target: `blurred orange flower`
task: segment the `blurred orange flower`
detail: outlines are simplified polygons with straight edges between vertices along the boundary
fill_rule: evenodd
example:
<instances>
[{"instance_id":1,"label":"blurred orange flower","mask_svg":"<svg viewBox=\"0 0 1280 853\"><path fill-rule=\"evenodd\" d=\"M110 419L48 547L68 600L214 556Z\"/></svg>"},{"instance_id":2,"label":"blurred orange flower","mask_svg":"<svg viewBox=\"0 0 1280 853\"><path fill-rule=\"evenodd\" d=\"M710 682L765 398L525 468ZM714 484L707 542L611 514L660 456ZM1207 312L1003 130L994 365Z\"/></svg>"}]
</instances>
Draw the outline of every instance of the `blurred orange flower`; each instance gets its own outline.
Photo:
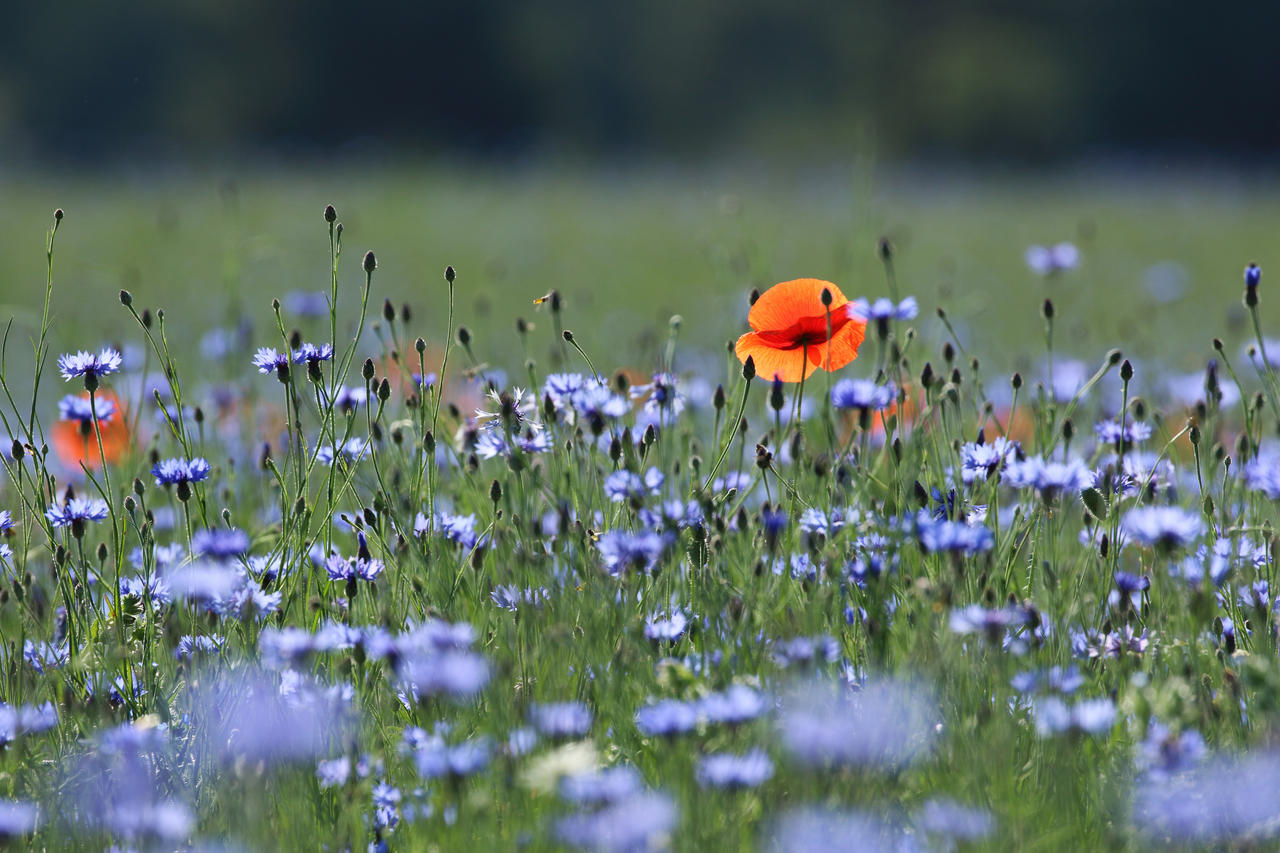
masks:
<instances>
[{"instance_id":1,"label":"blurred orange flower","mask_svg":"<svg viewBox=\"0 0 1280 853\"><path fill-rule=\"evenodd\" d=\"M74 419L62 419L53 424L50 433L52 447L56 455L63 463L77 469L82 461L87 468L101 468L101 460L91 418L86 420ZM100 389L96 394L96 411L112 411L110 418L99 418L98 423L102 439L102 455L108 463L116 463L126 454L130 443L126 412L115 392ZM83 393L80 397L88 402L89 394Z\"/></svg>"},{"instance_id":2,"label":"blurred orange flower","mask_svg":"<svg viewBox=\"0 0 1280 853\"><path fill-rule=\"evenodd\" d=\"M819 368L836 370L854 360L865 337L866 321L848 312L849 301L833 283L816 279L798 279L777 284L763 293L750 310L748 321L753 331L738 338L735 350L738 358L744 362L748 356L753 357L757 375L769 380L776 378L786 382L798 382ZM830 331L828 336L828 306L823 305L822 292L828 290L832 299L829 307Z\"/></svg>"}]
</instances>

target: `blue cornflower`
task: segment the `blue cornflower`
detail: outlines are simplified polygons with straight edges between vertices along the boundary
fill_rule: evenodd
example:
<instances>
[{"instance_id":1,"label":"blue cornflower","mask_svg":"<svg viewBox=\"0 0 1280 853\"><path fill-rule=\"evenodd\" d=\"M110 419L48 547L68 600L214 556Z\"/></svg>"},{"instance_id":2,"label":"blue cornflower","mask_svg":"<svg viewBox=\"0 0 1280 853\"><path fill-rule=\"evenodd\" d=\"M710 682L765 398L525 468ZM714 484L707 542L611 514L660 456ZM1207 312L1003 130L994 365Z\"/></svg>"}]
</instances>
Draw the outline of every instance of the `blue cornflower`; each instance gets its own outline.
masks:
<instances>
[{"instance_id":1,"label":"blue cornflower","mask_svg":"<svg viewBox=\"0 0 1280 853\"><path fill-rule=\"evenodd\" d=\"M541 606L547 602L550 596L549 591L545 588L526 587L522 589L513 585L496 585L490 594L490 598L499 608L514 612L518 610L523 605Z\"/></svg>"},{"instance_id":2,"label":"blue cornflower","mask_svg":"<svg viewBox=\"0 0 1280 853\"><path fill-rule=\"evenodd\" d=\"M1038 275L1047 277L1076 267L1079 260L1079 251L1076 246L1068 242L1063 242L1050 247L1034 245L1027 248L1024 257L1027 266Z\"/></svg>"},{"instance_id":3,"label":"blue cornflower","mask_svg":"<svg viewBox=\"0 0 1280 853\"><path fill-rule=\"evenodd\" d=\"M58 367L64 379L68 381L77 377L84 377L87 386L90 381L116 372L120 369L123 360L120 352L109 346L96 353L86 351L79 351L73 354L65 354L58 357Z\"/></svg>"},{"instance_id":4,"label":"blue cornflower","mask_svg":"<svg viewBox=\"0 0 1280 853\"><path fill-rule=\"evenodd\" d=\"M192 538L192 549L195 554L211 559L223 561L235 559L248 551L250 543L247 533L238 529L210 528L197 531Z\"/></svg>"},{"instance_id":5,"label":"blue cornflower","mask_svg":"<svg viewBox=\"0 0 1280 853\"><path fill-rule=\"evenodd\" d=\"M349 414L355 411L360 407L367 404L368 396L367 389L363 387L355 387L343 385L337 391L334 398L334 405L337 409L345 414Z\"/></svg>"},{"instance_id":6,"label":"blue cornflower","mask_svg":"<svg viewBox=\"0 0 1280 853\"><path fill-rule=\"evenodd\" d=\"M74 532L78 530L83 533L84 522L89 521L99 522L108 517L109 510L108 504L99 498L73 498L61 506L53 506L46 510L46 517L54 528L71 526Z\"/></svg>"},{"instance_id":7,"label":"blue cornflower","mask_svg":"<svg viewBox=\"0 0 1280 853\"><path fill-rule=\"evenodd\" d=\"M770 702L767 696L745 685L737 684L729 686L725 691L707 694L699 703L699 711L709 722L736 725L758 718L769 710Z\"/></svg>"},{"instance_id":8,"label":"blue cornflower","mask_svg":"<svg viewBox=\"0 0 1280 853\"><path fill-rule=\"evenodd\" d=\"M628 765L619 765L607 768L569 775L562 778L560 784L560 796L568 802L585 805L598 805L618 802L640 793L644 786L642 778L636 769Z\"/></svg>"},{"instance_id":9,"label":"blue cornflower","mask_svg":"<svg viewBox=\"0 0 1280 853\"><path fill-rule=\"evenodd\" d=\"M644 632L646 638L651 640L673 642L683 635L689 625L688 616L682 611L677 609L672 611L670 615L658 613L651 615L646 621Z\"/></svg>"},{"instance_id":10,"label":"blue cornflower","mask_svg":"<svg viewBox=\"0 0 1280 853\"><path fill-rule=\"evenodd\" d=\"M190 660L201 654L211 654L220 650L225 640L222 636L184 635L179 640L174 652L174 657L179 660Z\"/></svg>"},{"instance_id":11,"label":"blue cornflower","mask_svg":"<svg viewBox=\"0 0 1280 853\"><path fill-rule=\"evenodd\" d=\"M1017 691L1023 693L1032 693L1042 689L1049 692L1068 694L1075 693L1084 683L1084 679L1075 666L1065 668L1055 665L1047 670L1039 671L1035 670L1020 672L1011 679L1010 684Z\"/></svg>"},{"instance_id":12,"label":"blue cornflower","mask_svg":"<svg viewBox=\"0 0 1280 853\"><path fill-rule=\"evenodd\" d=\"M99 423L107 423L111 421L117 412L117 406L113 400L106 398L99 398L92 400L86 397L78 395L66 395L58 403L60 421L77 421L83 426L92 427L95 413Z\"/></svg>"},{"instance_id":13,"label":"blue cornflower","mask_svg":"<svg viewBox=\"0 0 1280 853\"><path fill-rule=\"evenodd\" d=\"M402 794L400 790L383 780L376 784L371 791L372 802L374 809L374 822L379 829L393 828L398 824L400 819L399 804L402 798Z\"/></svg>"},{"instance_id":14,"label":"blue cornflower","mask_svg":"<svg viewBox=\"0 0 1280 853\"><path fill-rule=\"evenodd\" d=\"M30 833L35 830L39 822L39 811L35 803L23 801L0 800L0 838L11 838Z\"/></svg>"},{"instance_id":15,"label":"blue cornflower","mask_svg":"<svg viewBox=\"0 0 1280 853\"><path fill-rule=\"evenodd\" d=\"M1016 607L1007 607L995 609L988 609L979 604L973 604L963 608L954 610L950 614L949 623L951 631L961 635L975 633L983 634L992 642L999 642L1008 628L1024 625L1028 620L1028 614L1024 608Z\"/></svg>"},{"instance_id":16,"label":"blue cornflower","mask_svg":"<svg viewBox=\"0 0 1280 853\"><path fill-rule=\"evenodd\" d=\"M963 522L936 519L925 511L921 511L916 519L916 533L923 548L930 552L946 552L969 556L990 550L994 545L994 535L990 529L981 524L970 525Z\"/></svg>"},{"instance_id":17,"label":"blue cornflower","mask_svg":"<svg viewBox=\"0 0 1280 853\"><path fill-rule=\"evenodd\" d=\"M1009 440L1001 435L988 442L964 444L961 449L962 466L961 471L962 480L966 484L988 479L1008 463L1016 459L1019 448L1018 442Z\"/></svg>"},{"instance_id":18,"label":"blue cornflower","mask_svg":"<svg viewBox=\"0 0 1280 853\"><path fill-rule=\"evenodd\" d=\"M1122 427L1119 421L1112 419L1096 423L1094 429L1098 439L1102 444L1125 449L1150 438L1152 431L1150 424L1132 420L1127 420Z\"/></svg>"},{"instance_id":19,"label":"blue cornflower","mask_svg":"<svg viewBox=\"0 0 1280 853\"><path fill-rule=\"evenodd\" d=\"M1146 739L1140 744L1137 759L1137 765L1151 777L1156 778L1165 777L1188 770L1198 764L1207 754L1204 738L1194 729L1177 732L1151 718Z\"/></svg>"},{"instance_id":20,"label":"blue cornflower","mask_svg":"<svg viewBox=\"0 0 1280 853\"><path fill-rule=\"evenodd\" d=\"M678 380L672 373L658 373L653 375L651 384L634 386L629 390L632 400L643 400L644 412L655 418L662 418L663 423L668 423L682 412L684 407L684 397L677 389Z\"/></svg>"},{"instance_id":21,"label":"blue cornflower","mask_svg":"<svg viewBox=\"0 0 1280 853\"><path fill-rule=\"evenodd\" d=\"M584 737L590 729L593 719L592 711L582 702L559 702L533 705L530 711L531 723L540 734L553 739Z\"/></svg>"},{"instance_id":22,"label":"blue cornflower","mask_svg":"<svg viewBox=\"0 0 1280 853\"><path fill-rule=\"evenodd\" d=\"M1141 507L1128 511L1123 520L1123 531L1134 540L1144 545L1166 551L1173 551L1189 545L1196 541L1204 532L1204 524L1199 514L1179 507Z\"/></svg>"},{"instance_id":23,"label":"blue cornflower","mask_svg":"<svg viewBox=\"0 0 1280 853\"><path fill-rule=\"evenodd\" d=\"M691 731L697 726L698 710L696 705L673 699L663 699L640 708L635 715L636 726L645 736L673 736Z\"/></svg>"},{"instance_id":24,"label":"blue cornflower","mask_svg":"<svg viewBox=\"0 0 1280 853\"><path fill-rule=\"evenodd\" d=\"M190 460L180 457L161 460L155 464L151 470L157 486L197 483L207 479L211 470L211 465L207 460L197 457Z\"/></svg>"},{"instance_id":25,"label":"blue cornflower","mask_svg":"<svg viewBox=\"0 0 1280 853\"><path fill-rule=\"evenodd\" d=\"M609 475L604 484L604 490L607 497L615 503L625 501L631 498L642 499L646 492L644 480L636 473L626 470L618 470Z\"/></svg>"},{"instance_id":26,"label":"blue cornflower","mask_svg":"<svg viewBox=\"0 0 1280 853\"><path fill-rule=\"evenodd\" d=\"M476 530L477 520L474 515L456 515L443 512L437 512L437 528L446 540L459 544L468 549L475 547L480 538ZM415 522L415 535L424 535L429 528L427 517L420 513Z\"/></svg>"},{"instance_id":27,"label":"blue cornflower","mask_svg":"<svg viewBox=\"0 0 1280 853\"><path fill-rule=\"evenodd\" d=\"M454 745L445 744L439 737L432 737L413 751L413 758L419 774L424 780L446 777L458 778L472 775L484 769L488 764L491 752L490 743L485 739L473 739Z\"/></svg>"},{"instance_id":28,"label":"blue cornflower","mask_svg":"<svg viewBox=\"0 0 1280 853\"><path fill-rule=\"evenodd\" d=\"M317 447L316 458L321 464L330 465L337 459L341 459L344 463L352 465L370 456L372 451L371 442L366 438L357 436L348 439L340 444L336 453L333 446L328 444Z\"/></svg>"},{"instance_id":29,"label":"blue cornflower","mask_svg":"<svg viewBox=\"0 0 1280 853\"><path fill-rule=\"evenodd\" d=\"M778 726L784 747L800 762L814 766L877 766L891 769L902 767L928 754L937 731L937 710L932 696L922 688L908 681L867 680L857 692L830 682L817 682L801 686L785 698Z\"/></svg>"},{"instance_id":30,"label":"blue cornflower","mask_svg":"<svg viewBox=\"0 0 1280 853\"><path fill-rule=\"evenodd\" d=\"M1024 460L1007 461L1004 481L1014 488L1034 488L1045 501L1053 501L1061 494L1081 491L1095 484L1095 474L1082 462L1075 459L1065 462L1048 462L1038 457L1029 457Z\"/></svg>"},{"instance_id":31,"label":"blue cornflower","mask_svg":"<svg viewBox=\"0 0 1280 853\"><path fill-rule=\"evenodd\" d=\"M491 674L488 662L481 656L472 652L450 650L418 653L401 662L398 671L399 676L412 687L416 694L430 696L443 694L462 699L474 696L488 683Z\"/></svg>"},{"instance_id":32,"label":"blue cornflower","mask_svg":"<svg viewBox=\"0 0 1280 853\"><path fill-rule=\"evenodd\" d=\"M14 524L11 511L7 510L0 510L0 534L5 534L14 529Z\"/></svg>"},{"instance_id":33,"label":"blue cornflower","mask_svg":"<svg viewBox=\"0 0 1280 853\"><path fill-rule=\"evenodd\" d=\"M303 342L300 347L293 352L294 363L312 365L324 361L330 361L333 357L333 345L328 343L318 346L308 342Z\"/></svg>"},{"instance_id":34,"label":"blue cornflower","mask_svg":"<svg viewBox=\"0 0 1280 853\"><path fill-rule=\"evenodd\" d=\"M325 568L330 580L341 581L363 580L373 582L382 573L385 567L383 561L371 558L366 559L358 557L345 558L339 555L333 555L326 560Z\"/></svg>"},{"instance_id":35,"label":"blue cornflower","mask_svg":"<svg viewBox=\"0 0 1280 853\"><path fill-rule=\"evenodd\" d=\"M321 789L344 785L351 774L351 760L345 755L334 759L318 761L316 775ZM378 798L378 794L375 788L375 805Z\"/></svg>"},{"instance_id":36,"label":"blue cornflower","mask_svg":"<svg viewBox=\"0 0 1280 853\"><path fill-rule=\"evenodd\" d=\"M1037 733L1042 737L1071 732L1080 732L1088 734L1100 734L1109 731L1114 724L1117 713L1115 705L1110 699L1104 698L1082 700L1074 706L1069 706L1061 699L1054 695L1034 701L1032 710Z\"/></svg>"},{"instance_id":37,"label":"blue cornflower","mask_svg":"<svg viewBox=\"0 0 1280 853\"><path fill-rule=\"evenodd\" d=\"M652 573L657 568L668 546L668 539L661 534L650 531L633 533L622 530L611 530L599 536L597 546L607 572L615 576L620 575L631 569Z\"/></svg>"},{"instance_id":38,"label":"blue cornflower","mask_svg":"<svg viewBox=\"0 0 1280 853\"><path fill-rule=\"evenodd\" d=\"M780 667L807 666L821 660L831 664L840 657L840 648L838 642L828 634L812 638L803 636L777 640L773 645L772 657Z\"/></svg>"},{"instance_id":39,"label":"blue cornflower","mask_svg":"<svg viewBox=\"0 0 1280 853\"><path fill-rule=\"evenodd\" d=\"M329 294L322 291L301 291L295 290L285 294L283 301L286 311L299 316L311 316L318 317L329 315Z\"/></svg>"},{"instance_id":40,"label":"blue cornflower","mask_svg":"<svg viewBox=\"0 0 1280 853\"><path fill-rule=\"evenodd\" d=\"M896 391L892 386L880 385L866 379L843 379L836 383L831 392L831 401L833 406L840 409L883 410L893 404L896 397Z\"/></svg>"},{"instance_id":41,"label":"blue cornflower","mask_svg":"<svg viewBox=\"0 0 1280 853\"><path fill-rule=\"evenodd\" d=\"M774 770L772 762L766 753L756 748L743 755L730 754L726 753L709 755L702 758L697 769L697 779L703 787L726 788L746 788L757 787L772 777Z\"/></svg>"},{"instance_id":42,"label":"blue cornflower","mask_svg":"<svg viewBox=\"0 0 1280 853\"><path fill-rule=\"evenodd\" d=\"M290 361L288 353L282 353L273 348L264 347L258 349L252 359L253 364L261 374L274 374L287 376L287 369Z\"/></svg>"},{"instance_id":43,"label":"blue cornflower","mask_svg":"<svg viewBox=\"0 0 1280 853\"><path fill-rule=\"evenodd\" d=\"M942 849L949 849L954 846L954 841L977 841L990 835L995 827L995 820L989 812L965 806L952 800L943 798L932 798L924 803L914 819L916 826L926 834L944 837L953 842Z\"/></svg>"},{"instance_id":44,"label":"blue cornflower","mask_svg":"<svg viewBox=\"0 0 1280 853\"><path fill-rule=\"evenodd\" d=\"M655 849L658 840L668 835L678 824L678 812L672 800L664 794L649 792L639 792L622 800L614 802L598 810L574 814L560 819L556 824L556 834L560 841L571 846L594 851L633 851Z\"/></svg>"},{"instance_id":45,"label":"blue cornflower","mask_svg":"<svg viewBox=\"0 0 1280 853\"><path fill-rule=\"evenodd\" d=\"M849 314L869 321L892 320L911 320L917 316L919 308L917 300L912 296L908 296L900 302L895 304L892 300L882 297L870 304L866 298L858 298L849 303L847 309Z\"/></svg>"},{"instance_id":46,"label":"blue cornflower","mask_svg":"<svg viewBox=\"0 0 1280 853\"><path fill-rule=\"evenodd\" d=\"M1246 464L1243 471L1245 482L1251 490L1261 492L1270 500L1280 500L1280 458L1274 452L1261 454Z\"/></svg>"}]
</instances>

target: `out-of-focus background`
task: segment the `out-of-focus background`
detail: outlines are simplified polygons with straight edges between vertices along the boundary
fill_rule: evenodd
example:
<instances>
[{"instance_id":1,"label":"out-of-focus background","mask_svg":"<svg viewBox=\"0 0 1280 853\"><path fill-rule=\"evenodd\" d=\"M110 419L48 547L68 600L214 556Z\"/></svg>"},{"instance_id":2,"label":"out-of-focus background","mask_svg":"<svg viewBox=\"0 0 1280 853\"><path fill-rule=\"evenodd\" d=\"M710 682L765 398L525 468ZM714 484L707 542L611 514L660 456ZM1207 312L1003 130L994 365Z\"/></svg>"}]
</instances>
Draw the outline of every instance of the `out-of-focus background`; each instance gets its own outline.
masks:
<instances>
[{"instance_id":1,"label":"out-of-focus background","mask_svg":"<svg viewBox=\"0 0 1280 853\"><path fill-rule=\"evenodd\" d=\"M329 250L320 208L335 203L346 228L344 279L355 293L364 248L379 253L378 296L412 304L422 335L442 336L443 265L459 268L459 315L497 355L518 355L514 316L539 320L530 302L554 286L568 295L568 322L587 346L635 342L637 357L655 351L672 313L684 316L683 337L710 351L741 330L747 289L802 275L835 279L850 296L885 293L876 240L893 240L902 292L918 295L926 318L944 304L961 332L1011 364L1042 335L1038 304L1051 295L1062 311L1061 346L1092 356L1107 346L1197 363L1213 335L1239 328L1239 270L1251 259L1266 264L1280 218L1274 158L1280 111L1273 56L1260 39L1280 25L1280 7L1262 3L1216 15L1186 3L1006 2L644 2L247 2L243 0L16 4L0 34L0 300L23 328L43 295L43 234L55 205L68 211L59 240L55 300L63 346L91 346L129 330L115 293L128 286L142 305L167 306L174 329L196 336L212 318L235 322L244 311L270 329L269 297L324 288ZM1028 245L1077 244L1079 267L1043 278L1023 262Z\"/></svg>"}]
</instances>

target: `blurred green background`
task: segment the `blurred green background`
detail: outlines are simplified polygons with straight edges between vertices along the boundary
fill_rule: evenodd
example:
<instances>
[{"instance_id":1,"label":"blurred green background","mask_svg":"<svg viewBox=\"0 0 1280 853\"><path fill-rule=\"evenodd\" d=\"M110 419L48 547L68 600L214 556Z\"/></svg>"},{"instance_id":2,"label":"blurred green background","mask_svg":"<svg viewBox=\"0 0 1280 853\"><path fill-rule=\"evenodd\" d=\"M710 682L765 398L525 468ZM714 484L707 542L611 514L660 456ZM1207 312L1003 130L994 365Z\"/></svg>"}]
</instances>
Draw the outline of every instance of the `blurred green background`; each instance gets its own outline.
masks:
<instances>
[{"instance_id":1,"label":"blurred green background","mask_svg":"<svg viewBox=\"0 0 1280 853\"><path fill-rule=\"evenodd\" d=\"M115 295L127 286L141 305L167 308L171 329L193 344L213 323L255 322L254 343L271 344L270 297L325 288L329 247L320 209L335 203L346 228L344 281L353 311L362 251L375 249L381 266L373 295L415 308L411 331L438 345L444 333L442 267L460 269L458 320L475 330L483 356L518 366L517 314L539 323L545 352L552 332L531 301L556 287L568 296L567 323L607 361L653 361L671 314L683 316L682 340L712 354L744 328L748 289L808 275L836 280L850 297L886 293L876 240L893 240L902 290L921 299L921 329L939 333L933 311L944 305L970 349L1001 370L1027 366L1042 343L1041 300L1051 296L1060 307L1059 349L1094 358L1109 346L1192 370L1209 355L1212 336L1243 340L1239 272L1250 259L1267 266L1280 216L1272 147L1280 117L1270 54L1256 43L1280 21L1280 7L1263 3L1215 16L1184 3L1000 2L591 3L568 0L458 4L147 0L114 4L15 5L0 38L0 302L16 321L11 341L24 341L43 294L43 234L55 205L68 211L59 239L54 304L58 347L88 347L134 335ZM1074 241L1083 252L1081 268L1045 281L1025 268L1027 245Z\"/></svg>"}]
</instances>

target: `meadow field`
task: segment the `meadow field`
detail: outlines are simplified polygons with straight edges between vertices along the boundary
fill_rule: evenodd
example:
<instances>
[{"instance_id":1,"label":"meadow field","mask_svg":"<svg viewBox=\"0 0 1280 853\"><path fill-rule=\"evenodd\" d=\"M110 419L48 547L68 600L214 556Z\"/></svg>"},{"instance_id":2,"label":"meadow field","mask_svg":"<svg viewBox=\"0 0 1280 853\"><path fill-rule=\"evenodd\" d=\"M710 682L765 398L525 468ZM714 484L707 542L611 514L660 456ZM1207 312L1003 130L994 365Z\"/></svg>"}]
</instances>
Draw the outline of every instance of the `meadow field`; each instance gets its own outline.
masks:
<instances>
[{"instance_id":1,"label":"meadow field","mask_svg":"<svg viewBox=\"0 0 1280 853\"><path fill-rule=\"evenodd\" d=\"M0 176L0 303L8 323L0 381L0 841L28 850L1022 850L1266 849L1280 837L1280 704L1274 526L1280 490L1280 305L1267 290L1280 214L1280 185L1223 176L878 176L871 172L484 171L393 168L340 172Z\"/></svg>"}]
</instances>

